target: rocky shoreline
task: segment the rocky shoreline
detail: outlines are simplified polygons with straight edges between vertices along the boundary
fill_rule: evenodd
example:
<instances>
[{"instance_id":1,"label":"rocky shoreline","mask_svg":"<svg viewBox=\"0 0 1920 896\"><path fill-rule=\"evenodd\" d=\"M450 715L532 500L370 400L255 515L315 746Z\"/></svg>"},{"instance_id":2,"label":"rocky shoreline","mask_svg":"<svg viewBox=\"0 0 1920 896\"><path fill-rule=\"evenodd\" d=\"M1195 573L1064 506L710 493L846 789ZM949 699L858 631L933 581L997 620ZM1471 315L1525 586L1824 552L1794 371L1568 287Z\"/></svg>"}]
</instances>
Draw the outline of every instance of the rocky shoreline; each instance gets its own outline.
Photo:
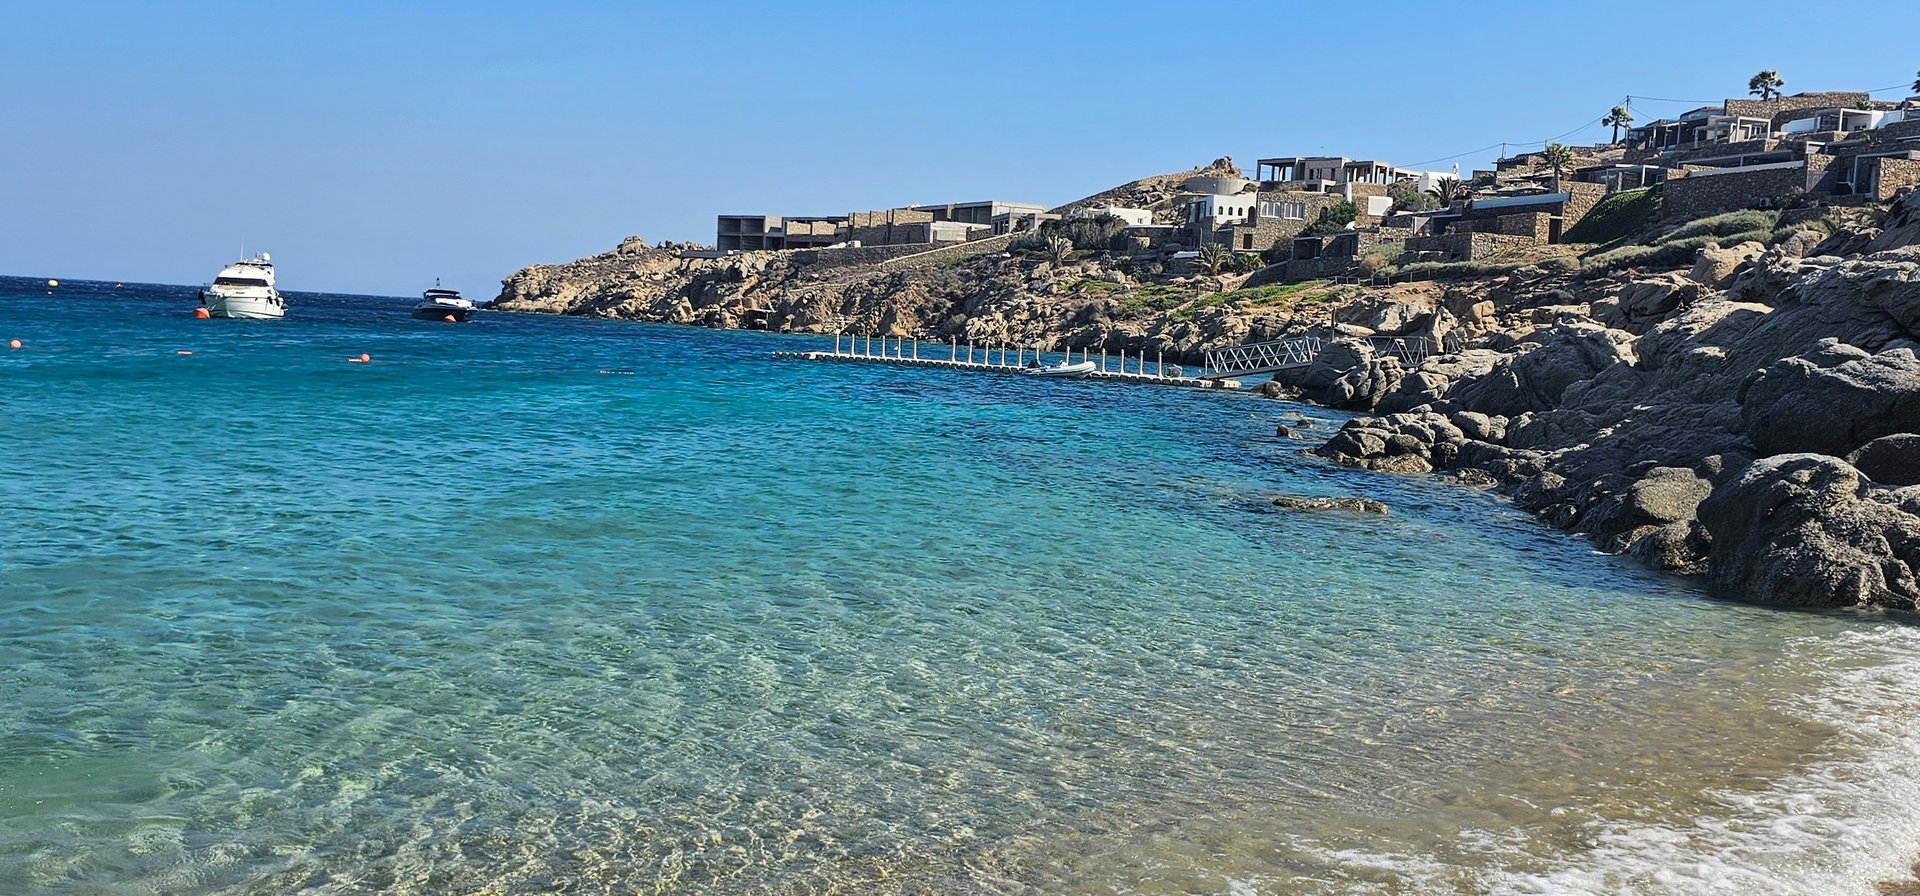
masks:
<instances>
[{"instance_id":1,"label":"rocky shoreline","mask_svg":"<svg viewBox=\"0 0 1920 896\"><path fill-rule=\"evenodd\" d=\"M1410 373L1356 345L1292 383L1306 396L1395 411L1353 420L1314 452L1339 462L1393 473L1445 472L1467 483L1495 485L1551 525L1584 534L1605 550L1626 553L1656 568L1703 575L1716 595L1782 606L1914 609L1920 595L1920 326L1920 194L1908 196L1879 229L1837 233L1803 257L1753 244L1727 251L1710 245L1687 275L1603 286L1584 316L1564 311L1520 346L1493 356L1435 358ZM1665 294L1654 315L1638 320L1631 310L1652 285ZM1532 294L1565 293L1571 284L1534 283Z\"/></svg>"},{"instance_id":2,"label":"rocky shoreline","mask_svg":"<svg viewBox=\"0 0 1920 896\"><path fill-rule=\"evenodd\" d=\"M1783 606L1915 609L1920 603L1920 261L1920 194L1908 194L1883 215L1862 208L1800 215L1766 243L1706 244L1681 268L1594 273L1564 255L1477 279L1374 287L1268 283L1265 271L1244 275L1142 270L1104 253L1049 259L1000 250L921 261L821 267L780 252L693 259L631 238L613 251L566 265L529 267L506 280L496 308L702 325L812 332L852 332L1163 355L1171 362L1192 363L1208 348L1316 332L1328 341L1312 366L1277 377L1260 392L1364 413L1310 451L1337 462L1393 474L1443 474L1467 486L1497 488L1548 523L1660 569L1703 576L1717 595ZM1450 349L1412 367L1374 351L1364 336L1420 336Z\"/></svg>"}]
</instances>

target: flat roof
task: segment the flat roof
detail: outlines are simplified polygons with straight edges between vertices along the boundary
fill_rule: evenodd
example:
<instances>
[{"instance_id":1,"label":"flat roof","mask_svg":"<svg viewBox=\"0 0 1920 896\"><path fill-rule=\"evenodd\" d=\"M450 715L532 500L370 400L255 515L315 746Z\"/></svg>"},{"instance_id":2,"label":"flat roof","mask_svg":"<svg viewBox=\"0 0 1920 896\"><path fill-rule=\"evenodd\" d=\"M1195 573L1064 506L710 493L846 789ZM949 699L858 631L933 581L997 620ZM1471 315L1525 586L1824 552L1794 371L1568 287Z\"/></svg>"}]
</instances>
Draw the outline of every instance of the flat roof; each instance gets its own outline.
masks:
<instances>
[{"instance_id":1,"label":"flat roof","mask_svg":"<svg viewBox=\"0 0 1920 896\"><path fill-rule=\"evenodd\" d=\"M1043 210L1048 207L1038 203L992 199L986 200L929 204L908 206L908 210L927 211L952 207L973 207L1001 205L1038 208Z\"/></svg>"}]
</instances>

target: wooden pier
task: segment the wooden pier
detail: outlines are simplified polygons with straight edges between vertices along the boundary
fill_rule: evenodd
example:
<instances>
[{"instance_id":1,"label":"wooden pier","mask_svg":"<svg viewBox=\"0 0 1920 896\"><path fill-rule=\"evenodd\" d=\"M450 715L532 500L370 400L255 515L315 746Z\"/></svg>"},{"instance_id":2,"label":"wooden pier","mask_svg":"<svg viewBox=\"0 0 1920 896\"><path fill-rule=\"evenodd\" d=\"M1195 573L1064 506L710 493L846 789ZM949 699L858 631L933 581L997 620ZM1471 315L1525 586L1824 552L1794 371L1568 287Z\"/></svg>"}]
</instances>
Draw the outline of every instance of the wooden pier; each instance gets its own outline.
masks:
<instances>
[{"instance_id":1,"label":"wooden pier","mask_svg":"<svg viewBox=\"0 0 1920 896\"><path fill-rule=\"evenodd\" d=\"M1179 366L1124 353L1114 357L1103 351L1096 354L1085 350L1079 352L1045 353L1021 347L998 345L981 346L953 341L939 343L901 337L836 335L832 351L777 351L772 354L775 359L883 363L904 366L1014 374L1024 374L1031 360L1047 366L1064 359L1066 363L1093 362L1097 368L1083 379L1192 388L1240 388L1239 381L1215 378L1205 379L1183 375Z\"/></svg>"}]
</instances>

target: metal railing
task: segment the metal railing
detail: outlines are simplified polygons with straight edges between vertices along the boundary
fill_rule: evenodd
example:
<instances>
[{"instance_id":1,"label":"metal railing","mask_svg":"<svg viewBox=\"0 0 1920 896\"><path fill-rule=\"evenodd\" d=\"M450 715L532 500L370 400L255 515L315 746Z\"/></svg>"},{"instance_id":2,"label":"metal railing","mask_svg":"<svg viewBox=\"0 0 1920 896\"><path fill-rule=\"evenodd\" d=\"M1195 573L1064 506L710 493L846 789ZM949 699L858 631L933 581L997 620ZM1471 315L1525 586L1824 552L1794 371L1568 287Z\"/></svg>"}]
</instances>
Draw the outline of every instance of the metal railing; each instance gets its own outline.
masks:
<instances>
[{"instance_id":1,"label":"metal railing","mask_svg":"<svg viewBox=\"0 0 1920 896\"><path fill-rule=\"evenodd\" d=\"M1288 339L1211 349L1205 351L1205 368L1199 376L1210 380L1264 373L1272 373L1308 366L1325 347L1329 339L1316 334ZM1365 339L1375 353L1397 358L1405 368L1416 366L1433 353L1428 337L1370 337Z\"/></svg>"}]
</instances>

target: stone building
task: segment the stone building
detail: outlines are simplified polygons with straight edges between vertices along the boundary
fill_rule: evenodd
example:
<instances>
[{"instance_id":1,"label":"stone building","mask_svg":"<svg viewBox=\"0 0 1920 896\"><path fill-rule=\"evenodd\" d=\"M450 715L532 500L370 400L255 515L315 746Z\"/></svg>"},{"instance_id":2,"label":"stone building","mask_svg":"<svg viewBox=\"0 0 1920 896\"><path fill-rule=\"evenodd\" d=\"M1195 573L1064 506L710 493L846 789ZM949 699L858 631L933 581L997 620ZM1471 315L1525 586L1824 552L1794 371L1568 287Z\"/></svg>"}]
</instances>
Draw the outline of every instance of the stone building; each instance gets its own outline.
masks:
<instances>
[{"instance_id":1,"label":"stone building","mask_svg":"<svg viewBox=\"0 0 1920 896\"><path fill-rule=\"evenodd\" d=\"M722 251L752 251L815 248L844 241L847 217L803 217L785 218L773 215L718 215L715 247Z\"/></svg>"},{"instance_id":2,"label":"stone building","mask_svg":"<svg viewBox=\"0 0 1920 896\"><path fill-rule=\"evenodd\" d=\"M1047 213L1047 207L1039 204L996 200L910 206L909 210L930 213L933 221L991 225L996 217L1002 216L1035 215Z\"/></svg>"}]
</instances>

